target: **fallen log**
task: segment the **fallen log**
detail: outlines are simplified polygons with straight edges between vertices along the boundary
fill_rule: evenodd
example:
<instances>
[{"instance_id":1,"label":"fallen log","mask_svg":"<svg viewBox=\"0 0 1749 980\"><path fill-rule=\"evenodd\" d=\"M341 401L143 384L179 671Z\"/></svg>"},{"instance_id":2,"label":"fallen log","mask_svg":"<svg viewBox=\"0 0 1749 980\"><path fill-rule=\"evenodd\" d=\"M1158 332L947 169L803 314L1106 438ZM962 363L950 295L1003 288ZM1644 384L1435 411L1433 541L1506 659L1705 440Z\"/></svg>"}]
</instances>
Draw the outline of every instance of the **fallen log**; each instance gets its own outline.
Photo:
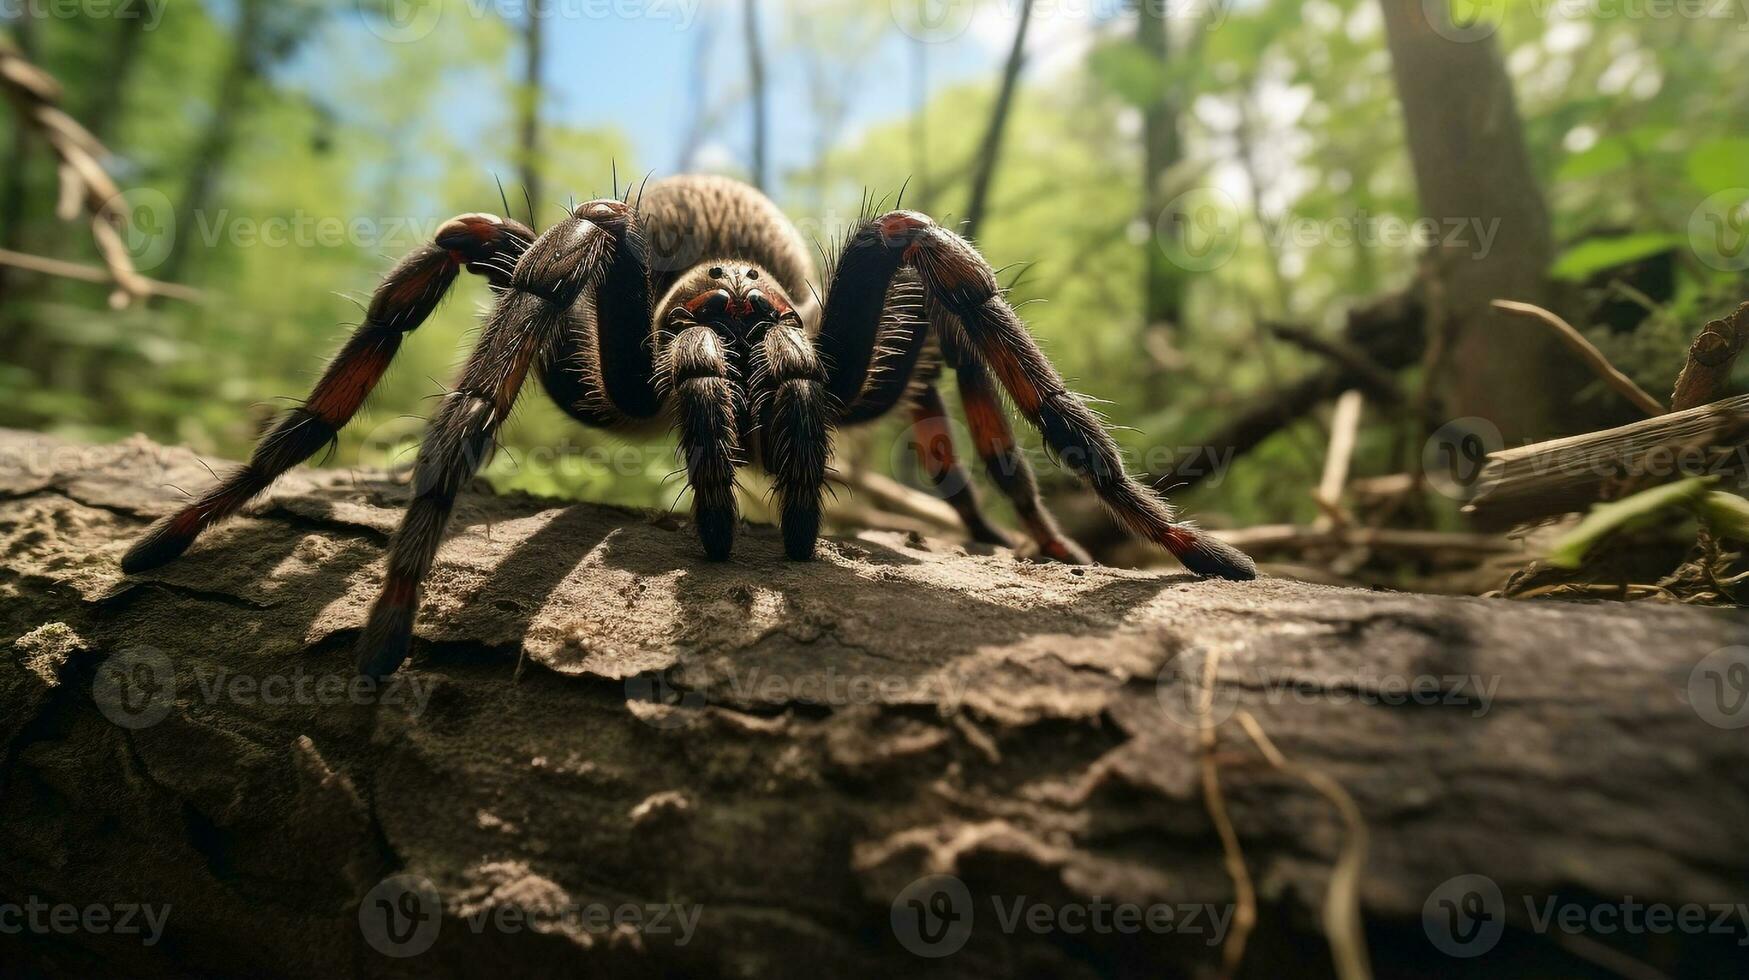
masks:
<instances>
[{"instance_id":1,"label":"fallen log","mask_svg":"<svg viewBox=\"0 0 1749 980\"><path fill-rule=\"evenodd\" d=\"M1689 476L1724 475L1738 490L1749 485L1749 394L1658 416L1623 426L1490 453L1474 481L1473 496L1464 509L1480 527L1495 528L1585 510L1615 489L1648 486Z\"/></svg>"},{"instance_id":2,"label":"fallen log","mask_svg":"<svg viewBox=\"0 0 1749 980\"><path fill-rule=\"evenodd\" d=\"M1240 976L1404 975L1611 975L1627 967L1723 977L1741 965L1737 919L1627 927L1589 910L1735 908L1749 879L1749 749L1730 699L1712 697L1749 632L1743 616L1682 608L1467 600L1023 562L895 533L829 538L811 564L787 563L771 528L748 528L731 564L702 563L691 530L669 515L467 491L429 583L411 663L390 687L355 687L347 651L380 579L382 547L406 490L376 474L302 470L172 566L129 579L115 565L130 538L208 476L193 454L137 440L93 448L0 431L0 964L27 974L215 975L1202 976L1239 952Z\"/></svg>"}]
</instances>

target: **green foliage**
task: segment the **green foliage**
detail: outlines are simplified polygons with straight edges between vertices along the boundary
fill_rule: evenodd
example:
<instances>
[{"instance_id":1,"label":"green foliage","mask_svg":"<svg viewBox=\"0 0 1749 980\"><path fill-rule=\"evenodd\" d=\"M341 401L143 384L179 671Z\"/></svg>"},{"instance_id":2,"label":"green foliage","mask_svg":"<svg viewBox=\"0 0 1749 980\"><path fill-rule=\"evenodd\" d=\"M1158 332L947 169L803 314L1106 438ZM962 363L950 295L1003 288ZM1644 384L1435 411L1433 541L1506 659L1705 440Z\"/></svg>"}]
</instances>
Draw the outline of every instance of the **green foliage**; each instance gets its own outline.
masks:
<instances>
[{"instance_id":1,"label":"green foliage","mask_svg":"<svg viewBox=\"0 0 1749 980\"><path fill-rule=\"evenodd\" d=\"M1555 277L1575 282L1583 282L1600 273L1684 246L1687 241L1686 236L1659 232L1645 232L1620 236L1590 238L1564 252L1557 260L1550 273Z\"/></svg>"},{"instance_id":2,"label":"green foliage","mask_svg":"<svg viewBox=\"0 0 1749 980\"><path fill-rule=\"evenodd\" d=\"M1654 487L1617 501L1596 505L1578 526L1555 542L1548 556L1549 563L1560 568L1575 569L1581 567L1587 555L1608 536L1662 520L1673 512L1690 510L1709 496L1710 488L1718 482L1717 476L1691 478Z\"/></svg>"}]
</instances>

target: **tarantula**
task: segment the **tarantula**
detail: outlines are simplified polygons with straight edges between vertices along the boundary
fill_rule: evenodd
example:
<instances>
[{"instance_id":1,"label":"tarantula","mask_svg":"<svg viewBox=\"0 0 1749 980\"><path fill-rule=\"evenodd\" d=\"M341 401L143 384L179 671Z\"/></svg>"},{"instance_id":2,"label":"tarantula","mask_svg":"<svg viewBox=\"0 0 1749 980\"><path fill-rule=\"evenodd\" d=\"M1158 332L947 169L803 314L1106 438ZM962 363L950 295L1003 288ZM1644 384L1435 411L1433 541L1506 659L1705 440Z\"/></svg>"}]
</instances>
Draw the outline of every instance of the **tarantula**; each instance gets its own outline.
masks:
<instances>
[{"instance_id":1,"label":"tarantula","mask_svg":"<svg viewBox=\"0 0 1749 980\"><path fill-rule=\"evenodd\" d=\"M864 219L847 237L829 271L823 302L807 286L812 262L799 233L770 200L748 185L722 177L682 176L655 183L639 198L589 200L539 237L522 223L488 214L462 214L393 268L375 293L362 322L303 403L284 414L262 439L249 461L181 511L154 524L121 560L129 574L159 566L182 554L203 530L236 511L283 473L332 441L378 382L404 338L434 311L462 268L486 278L497 297L458 382L431 418L414 470L411 502L389 545L385 581L359 642L359 670L379 677L397 670L408 652L420 587L433 562L458 491L483 463L531 370L561 409L586 426L622 427L667 416L676 428L703 551L713 561L729 558L738 518L733 491L737 467L757 459L773 478L785 551L795 561L814 555L833 431L909 405L917 456L977 540L1009 545L1008 536L985 521L954 452L936 377L945 364L955 371L971 432L994 484L1011 500L1043 556L1085 564L1088 555L1064 535L1040 499L1035 477L1014 442L996 380L1061 461L1082 478L1129 531L1165 547L1193 572L1233 579L1255 577L1253 561L1235 549L1178 522L1161 497L1126 475L1119 450L1086 403L1067 390L999 289L991 266L967 240L917 212L898 210Z\"/></svg>"}]
</instances>

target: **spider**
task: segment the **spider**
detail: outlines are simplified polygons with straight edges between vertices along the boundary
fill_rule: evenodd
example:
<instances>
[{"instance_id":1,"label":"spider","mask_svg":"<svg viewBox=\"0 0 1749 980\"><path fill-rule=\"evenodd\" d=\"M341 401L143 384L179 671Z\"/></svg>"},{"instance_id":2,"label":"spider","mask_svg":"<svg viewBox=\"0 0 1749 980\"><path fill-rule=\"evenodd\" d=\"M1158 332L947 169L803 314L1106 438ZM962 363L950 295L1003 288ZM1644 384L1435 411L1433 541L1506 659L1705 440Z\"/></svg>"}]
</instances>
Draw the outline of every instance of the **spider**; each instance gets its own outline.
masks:
<instances>
[{"instance_id":1,"label":"spider","mask_svg":"<svg viewBox=\"0 0 1749 980\"><path fill-rule=\"evenodd\" d=\"M823 301L808 286L812 263L801 236L773 202L751 186L724 177L681 176L657 182L639 196L588 201L539 236L517 221L479 213L459 215L393 268L375 292L364 319L302 404L281 415L245 463L184 509L154 524L121 560L128 574L157 567L181 555L204 529L237 511L283 473L335 440L388 367L402 340L434 311L462 268L486 278L496 298L459 379L430 419L413 474L412 499L388 546L385 580L358 643L360 673L380 678L398 669L408 653L418 599L459 491L483 463L531 371L560 408L584 425L617 428L667 418L675 428L703 552L712 561L729 559L738 521L734 489L737 468L755 459L771 474L787 557L806 561L814 555L833 431L908 407L917 457L978 542L1013 543L986 520L954 451L937 379L947 366L955 371L970 430L994 484L1010 499L1042 556L1076 564L1090 561L1042 504L1034 474L1016 445L997 383L1053 450L1130 532L1163 546L1195 574L1252 579L1256 568L1245 554L1180 522L1160 497L1125 473L1119 449L1086 403L1068 390L999 289L992 268L970 242L918 212L899 210L864 218L848 235L829 271Z\"/></svg>"}]
</instances>

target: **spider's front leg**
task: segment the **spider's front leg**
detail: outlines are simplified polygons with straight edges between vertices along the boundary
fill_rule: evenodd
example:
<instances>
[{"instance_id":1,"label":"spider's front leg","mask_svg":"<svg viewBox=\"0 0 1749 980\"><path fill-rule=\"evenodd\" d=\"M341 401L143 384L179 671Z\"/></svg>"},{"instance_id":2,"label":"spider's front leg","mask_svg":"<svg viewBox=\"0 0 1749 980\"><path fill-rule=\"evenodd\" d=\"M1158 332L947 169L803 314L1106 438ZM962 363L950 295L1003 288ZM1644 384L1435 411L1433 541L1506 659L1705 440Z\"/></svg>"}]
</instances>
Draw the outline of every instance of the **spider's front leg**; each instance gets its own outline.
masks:
<instances>
[{"instance_id":1,"label":"spider's front leg","mask_svg":"<svg viewBox=\"0 0 1749 980\"><path fill-rule=\"evenodd\" d=\"M875 345L880 302L899 267L908 266L920 273L928 293L959 321L962 337L953 338L963 354L988 365L1022 413L1037 427L1063 464L1079 475L1130 532L1165 547L1192 572L1232 579L1254 579L1256 566L1243 552L1177 521L1163 499L1125 473L1121 451L1090 408L1067 388L1000 291L992 268L969 242L917 212L895 211L865 222L847 241L831 282L820 337L821 348L833 370L828 386L839 398L853 398L862 388Z\"/></svg>"},{"instance_id":2,"label":"spider's front leg","mask_svg":"<svg viewBox=\"0 0 1749 980\"><path fill-rule=\"evenodd\" d=\"M821 520L821 506L836 410L826 388L826 373L813 346L794 314L787 312L767 329L754 352L754 369L751 384L764 464L774 478L786 555L802 562L813 558Z\"/></svg>"},{"instance_id":3,"label":"spider's front leg","mask_svg":"<svg viewBox=\"0 0 1749 980\"><path fill-rule=\"evenodd\" d=\"M648 276L630 209L618 200L589 201L536 240L518 262L457 382L429 423L414 472L413 498L390 543L385 581L358 645L359 671L378 678L396 670L407 655L421 584L429 571L461 487L478 470L492 450L496 432L510 412L533 362L552 346L568 323L568 312L582 294L627 267Z\"/></svg>"},{"instance_id":4,"label":"spider's front leg","mask_svg":"<svg viewBox=\"0 0 1749 980\"><path fill-rule=\"evenodd\" d=\"M678 442L693 493L694 517L702 545L709 559L722 562L730 558L738 516L734 495L735 471L740 456L736 420L740 392L735 385L720 336L711 327L698 324L682 316L672 323L679 331L666 346L663 370L664 389L672 393Z\"/></svg>"},{"instance_id":5,"label":"spider's front leg","mask_svg":"<svg viewBox=\"0 0 1749 980\"><path fill-rule=\"evenodd\" d=\"M231 515L285 472L333 442L384 374L405 337L424 322L438 306L462 268L487 278L496 290L508 287L512 269L535 235L519 222L486 214L467 214L447 221L431 244L424 245L398 263L377 289L361 323L302 404L285 412L258 444L249 461L181 511L155 523L122 557L123 572L134 573L161 566L182 554L206 528Z\"/></svg>"}]
</instances>

